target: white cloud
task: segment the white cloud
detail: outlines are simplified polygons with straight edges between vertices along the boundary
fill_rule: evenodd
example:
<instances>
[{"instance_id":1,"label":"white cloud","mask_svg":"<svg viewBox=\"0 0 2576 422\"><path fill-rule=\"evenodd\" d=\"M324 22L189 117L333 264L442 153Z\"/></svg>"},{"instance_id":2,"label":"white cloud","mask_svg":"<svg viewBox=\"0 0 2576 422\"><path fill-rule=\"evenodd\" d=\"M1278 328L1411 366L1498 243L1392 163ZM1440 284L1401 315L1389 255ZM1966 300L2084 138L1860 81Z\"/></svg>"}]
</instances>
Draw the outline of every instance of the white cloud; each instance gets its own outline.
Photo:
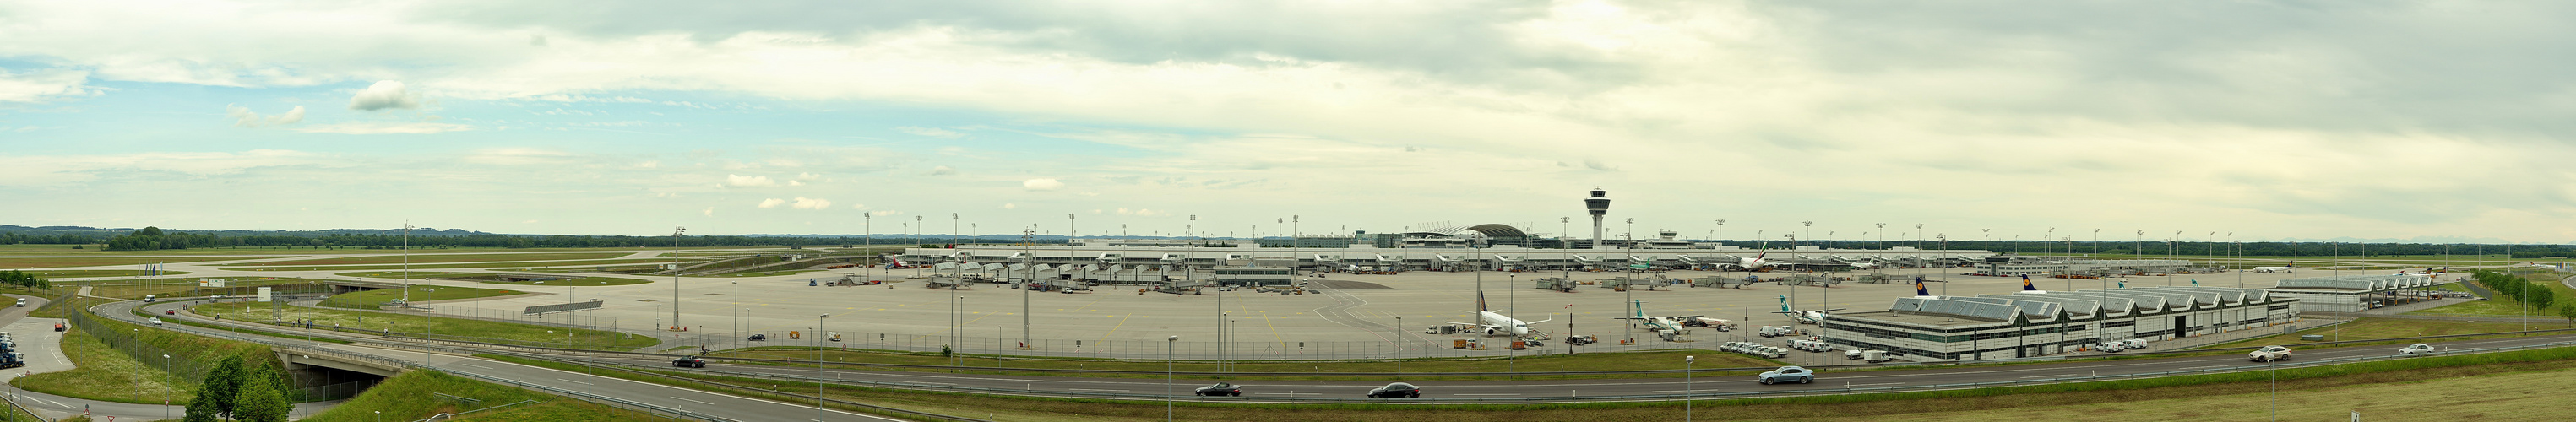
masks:
<instances>
[{"instance_id":1,"label":"white cloud","mask_svg":"<svg viewBox=\"0 0 2576 422\"><path fill-rule=\"evenodd\" d=\"M723 186L732 187L757 187L774 186L778 184L768 177L755 175L753 176L733 175L729 174L723 183Z\"/></svg>"},{"instance_id":2,"label":"white cloud","mask_svg":"<svg viewBox=\"0 0 2576 422\"><path fill-rule=\"evenodd\" d=\"M707 207L702 211L702 215L708 217L712 217L713 212L715 208L713 207Z\"/></svg>"},{"instance_id":3,"label":"white cloud","mask_svg":"<svg viewBox=\"0 0 2576 422\"><path fill-rule=\"evenodd\" d=\"M1000 206L1001 209L1015 209L1018 207L1013 203L1005 203Z\"/></svg>"},{"instance_id":4,"label":"white cloud","mask_svg":"<svg viewBox=\"0 0 2576 422\"><path fill-rule=\"evenodd\" d=\"M1127 208L1117 208L1115 212L1119 215L1150 216L1156 216L1169 215L1169 212L1158 211L1142 208L1131 210Z\"/></svg>"},{"instance_id":5,"label":"white cloud","mask_svg":"<svg viewBox=\"0 0 2576 422\"><path fill-rule=\"evenodd\" d=\"M473 130L473 126L457 124L426 122L353 122L330 124L311 125L294 129L298 132L352 134L360 135L377 134L433 134L447 132Z\"/></svg>"},{"instance_id":6,"label":"white cloud","mask_svg":"<svg viewBox=\"0 0 2576 422\"><path fill-rule=\"evenodd\" d=\"M236 175L255 169L295 166L318 166L331 164L325 157L317 154L287 150L253 150L238 153L216 152L158 152L121 155L57 155L47 156L25 155L14 156L0 155L0 162L14 163L0 168L0 186L44 186L70 184L94 181L105 175L131 174L138 172L165 172L197 178Z\"/></svg>"},{"instance_id":7,"label":"white cloud","mask_svg":"<svg viewBox=\"0 0 2576 422\"><path fill-rule=\"evenodd\" d=\"M227 104L227 117L235 120L234 126L239 127L250 128L298 123L304 118L305 108L299 105L284 113L272 116L263 116L245 107Z\"/></svg>"},{"instance_id":8,"label":"white cloud","mask_svg":"<svg viewBox=\"0 0 2576 422\"><path fill-rule=\"evenodd\" d=\"M789 186L801 186L805 184L803 181L795 180L789 180L788 183Z\"/></svg>"},{"instance_id":9,"label":"white cloud","mask_svg":"<svg viewBox=\"0 0 2576 422\"><path fill-rule=\"evenodd\" d=\"M804 209L821 210L829 208L831 202L824 199L814 198L796 197L792 202L791 208L798 209Z\"/></svg>"},{"instance_id":10,"label":"white cloud","mask_svg":"<svg viewBox=\"0 0 2576 422\"><path fill-rule=\"evenodd\" d=\"M1059 189L1065 186L1065 184L1055 179L1030 179L1023 182L1024 189L1032 191L1050 191Z\"/></svg>"},{"instance_id":11,"label":"white cloud","mask_svg":"<svg viewBox=\"0 0 2576 422\"><path fill-rule=\"evenodd\" d=\"M953 139L963 137L962 133L944 129L923 127L903 126L895 129L905 133L921 136L938 138Z\"/></svg>"},{"instance_id":12,"label":"white cloud","mask_svg":"<svg viewBox=\"0 0 2576 422\"><path fill-rule=\"evenodd\" d=\"M806 181L812 181L820 179L823 175L812 173L805 173L801 172L796 176L795 180Z\"/></svg>"},{"instance_id":13,"label":"white cloud","mask_svg":"<svg viewBox=\"0 0 2576 422\"><path fill-rule=\"evenodd\" d=\"M565 151L545 148L515 147L477 149L463 157L464 161L485 164L517 166L530 165L560 165L573 163L578 161L579 156Z\"/></svg>"},{"instance_id":14,"label":"white cloud","mask_svg":"<svg viewBox=\"0 0 2576 422\"><path fill-rule=\"evenodd\" d=\"M659 168L661 165L660 161L656 160L647 160L634 165L634 167L642 169L652 169Z\"/></svg>"},{"instance_id":15,"label":"white cloud","mask_svg":"<svg viewBox=\"0 0 2576 422\"><path fill-rule=\"evenodd\" d=\"M376 82L353 96L348 106L350 110L371 111L389 109L417 109L421 105L406 88L402 82L386 80Z\"/></svg>"},{"instance_id":16,"label":"white cloud","mask_svg":"<svg viewBox=\"0 0 2576 422\"><path fill-rule=\"evenodd\" d=\"M45 102L57 99L98 95L99 91L86 85L89 74L83 71L59 69L45 70L23 73L13 73L5 69L0 69L0 103L18 102L23 103Z\"/></svg>"},{"instance_id":17,"label":"white cloud","mask_svg":"<svg viewBox=\"0 0 2576 422\"><path fill-rule=\"evenodd\" d=\"M869 207L864 204L852 204L850 208L857 210L867 210Z\"/></svg>"},{"instance_id":18,"label":"white cloud","mask_svg":"<svg viewBox=\"0 0 2576 422\"><path fill-rule=\"evenodd\" d=\"M761 200L757 205L758 208L774 208L787 202L784 200L773 198Z\"/></svg>"},{"instance_id":19,"label":"white cloud","mask_svg":"<svg viewBox=\"0 0 2576 422\"><path fill-rule=\"evenodd\" d=\"M938 176L953 175L957 174L957 170L955 168L948 166L943 165L939 166L935 166L927 175Z\"/></svg>"},{"instance_id":20,"label":"white cloud","mask_svg":"<svg viewBox=\"0 0 2576 422\"><path fill-rule=\"evenodd\" d=\"M906 214L901 211L890 211L874 211L869 214L877 216L892 216Z\"/></svg>"}]
</instances>

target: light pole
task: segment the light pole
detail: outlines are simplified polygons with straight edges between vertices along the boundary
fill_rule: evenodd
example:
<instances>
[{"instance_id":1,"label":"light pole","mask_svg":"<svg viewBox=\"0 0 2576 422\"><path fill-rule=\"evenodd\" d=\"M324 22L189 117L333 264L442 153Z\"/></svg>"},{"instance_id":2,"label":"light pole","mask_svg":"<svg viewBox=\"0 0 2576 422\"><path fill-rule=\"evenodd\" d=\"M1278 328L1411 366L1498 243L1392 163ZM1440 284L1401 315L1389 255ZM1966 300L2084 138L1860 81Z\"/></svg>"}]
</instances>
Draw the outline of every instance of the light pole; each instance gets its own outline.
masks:
<instances>
[{"instance_id":1,"label":"light pole","mask_svg":"<svg viewBox=\"0 0 2576 422\"><path fill-rule=\"evenodd\" d=\"M818 416L816 421L822 421L826 414L824 391L826 383L820 382L822 375L826 372L825 361L825 352L828 348L821 343L826 335L824 321L831 315L827 313L818 316L815 340L817 347L817 404Z\"/></svg>"},{"instance_id":2,"label":"light pole","mask_svg":"<svg viewBox=\"0 0 2576 422\"><path fill-rule=\"evenodd\" d=\"M732 286L733 294L732 312L733 324L733 332L738 338L740 335L740 330L742 327L739 322L739 281L729 282Z\"/></svg>"},{"instance_id":3,"label":"light pole","mask_svg":"<svg viewBox=\"0 0 2576 422\"><path fill-rule=\"evenodd\" d=\"M167 354L163 354L164 362L162 369L166 371L171 370L169 362L171 356ZM170 401L165 398L164 409L165 407L165 420L169 419L171 411L170 408Z\"/></svg>"},{"instance_id":4,"label":"light pole","mask_svg":"<svg viewBox=\"0 0 2576 422\"><path fill-rule=\"evenodd\" d=\"M1165 399L1167 411L1166 418L1167 422L1173 419L1171 403L1172 394L1172 345L1176 343L1178 339L1178 335L1174 335L1167 338L1167 352L1166 391Z\"/></svg>"},{"instance_id":5,"label":"light pole","mask_svg":"<svg viewBox=\"0 0 2576 422\"><path fill-rule=\"evenodd\" d=\"M410 232L414 227L406 221L404 226L403 257L402 281L404 306L410 307L410 290L407 282L411 279L408 270L408 240L410 237Z\"/></svg>"},{"instance_id":6,"label":"light pole","mask_svg":"<svg viewBox=\"0 0 2576 422\"><path fill-rule=\"evenodd\" d=\"M673 283L673 300L671 304L671 310L672 314L670 327L676 327L681 326L679 315L680 285L680 268L678 251L680 239L686 228L675 225L673 235L672 269Z\"/></svg>"},{"instance_id":7,"label":"light pole","mask_svg":"<svg viewBox=\"0 0 2576 422\"><path fill-rule=\"evenodd\" d=\"M1401 380L1403 358L1402 354L1404 341L1400 338L1404 335L1402 320L1402 316L1396 316L1397 323L1395 327L1395 334L1392 341L1395 349L1398 379Z\"/></svg>"},{"instance_id":8,"label":"light pole","mask_svg":"<svg viewBox=\"0 0 2576 422\"><path fill-rule=\"evenodd\" d=\"M1692 389L1692 365L1695 361L1695 356L1686 356L1685 361L1686 367L1685 371L1686 385L1684 392L1684 399L1686 406L1686 422L1691 421L1693 416Z\"/></svg>"},{"instance_id":9,"label":"light pole","mask_svg":"<svg viewBox=\"0 0 2576 422\"><path fill-rule=\"evenodd\" d=\"M863 243L862 252L870 255L874 255L872 237L873 232L872 227L873 213L863 213L864 225ZM873 281L873 270L876 265L867 265L865 270L866 281ZM862 257L861 263L866 265L866 260Z\"/></svg>"}]
</instances>

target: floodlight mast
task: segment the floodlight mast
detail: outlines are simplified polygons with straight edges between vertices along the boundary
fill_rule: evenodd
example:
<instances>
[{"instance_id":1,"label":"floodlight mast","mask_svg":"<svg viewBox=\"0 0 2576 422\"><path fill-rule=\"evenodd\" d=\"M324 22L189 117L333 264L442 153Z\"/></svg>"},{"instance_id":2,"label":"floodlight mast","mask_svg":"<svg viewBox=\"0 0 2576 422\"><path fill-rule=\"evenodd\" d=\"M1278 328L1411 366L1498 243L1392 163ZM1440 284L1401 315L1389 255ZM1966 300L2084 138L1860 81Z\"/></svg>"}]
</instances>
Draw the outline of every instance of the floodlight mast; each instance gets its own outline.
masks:
<instances>
[{"instance_id":1,"label":"floodlight mast","mask_svg":"<svg viewBox=\"0 0 2576 422\"><path fill-rule=\"evenodd\" d=\"M672 318L671 327L682 327L679 316L680 286L680 269L678 252L680 237L686 231L684 227L675 225L673 236L674 245L672 254L673 260L672 268L674 296L672 303Z\"/></svg>"}]
</instances>

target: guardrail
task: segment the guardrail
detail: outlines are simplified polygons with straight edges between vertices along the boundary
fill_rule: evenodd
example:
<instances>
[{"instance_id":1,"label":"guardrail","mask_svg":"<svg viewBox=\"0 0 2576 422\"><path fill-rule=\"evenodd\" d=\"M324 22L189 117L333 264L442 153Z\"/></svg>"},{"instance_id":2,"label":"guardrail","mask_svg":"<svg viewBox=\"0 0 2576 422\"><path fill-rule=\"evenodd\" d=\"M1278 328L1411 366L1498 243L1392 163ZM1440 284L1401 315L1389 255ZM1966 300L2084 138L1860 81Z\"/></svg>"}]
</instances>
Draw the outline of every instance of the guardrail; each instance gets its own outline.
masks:
<instances>
[{"instance_id":1,"label":"guardrail","mask_svg":"<svg viewBox=\"0 0 2576 422\"><path fill-rule=\"evenodd\" d=\"M1036 397L1081 398L1128 400L1182 400L1213 403L1344 403L1405 404L1506 404L1578 402L1695 400L1716 398L1779 397L1826 394L1885 393L2038 385L2151 378L2168 376L2225 373L2285 368L2295 368L2419 357L2472 354L2576 346L2576 340L2530 345L2450 350L2431 354L2367 356L2284 363L2253 364L2173 371L2139 372L2023 380L1883 387L1814 388L1772 391L1690 392L1671 394L1637 395L1490 398L1330 398L1248 399L1192 396L1187 398L1160 395L1104 392L1019 390L912 383L825 379L807 376L745 373L719 373L711 371L656 367L650 369L701 373L723 376L805 382L819 382L880 388ZM591 361L595 365L637 368L648 368L632 363Z\"/></svg>"}]
</instances>

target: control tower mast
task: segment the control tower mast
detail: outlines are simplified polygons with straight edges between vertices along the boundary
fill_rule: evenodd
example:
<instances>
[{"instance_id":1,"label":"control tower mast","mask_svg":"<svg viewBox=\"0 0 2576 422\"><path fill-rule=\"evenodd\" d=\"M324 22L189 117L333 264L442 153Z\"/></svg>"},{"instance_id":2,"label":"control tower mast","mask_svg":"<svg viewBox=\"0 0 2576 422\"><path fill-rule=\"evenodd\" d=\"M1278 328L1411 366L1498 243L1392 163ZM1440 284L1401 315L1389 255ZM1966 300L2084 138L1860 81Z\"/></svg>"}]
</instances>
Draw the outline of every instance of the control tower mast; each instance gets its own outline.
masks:
<instances>
[{"instance_id":1,"label":"control tower mast","mask_svg":"<svg viewBox=\"0 0 2576 422\"><path fill-rule=\"evenodd\" d=\"M1594 223L1590 248L1598 249L1603 241L1604 220L1610 201L1606 196L1606 191L1597 188L1590 191L1590 197L1584 200L1586 208Z\"/></svg>"}]
</instances>

